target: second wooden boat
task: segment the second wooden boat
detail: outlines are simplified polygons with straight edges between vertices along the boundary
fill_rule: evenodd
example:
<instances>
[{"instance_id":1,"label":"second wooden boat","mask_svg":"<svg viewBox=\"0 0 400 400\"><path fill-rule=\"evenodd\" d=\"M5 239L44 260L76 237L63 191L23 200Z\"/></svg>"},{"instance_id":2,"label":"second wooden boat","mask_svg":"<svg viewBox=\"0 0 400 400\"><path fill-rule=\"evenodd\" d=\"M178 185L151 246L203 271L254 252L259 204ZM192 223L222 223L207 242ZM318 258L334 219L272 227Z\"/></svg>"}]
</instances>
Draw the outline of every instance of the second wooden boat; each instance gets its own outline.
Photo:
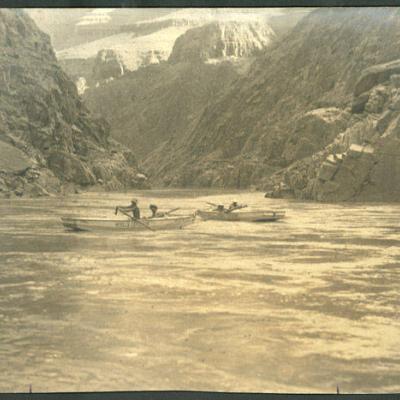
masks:
<instances>
[{"instance_id":1,"label":"second wooden boat","mask_svg":"<svg viewBox=\"0 0 400 400\"><path fill-rule=\"evenodd\" d=\"M271 222L276 221L282 219L285 215L285 211L242 211L238 212L212 211L204 211L198 210L196 214L204 220L232 221L255 222Z\"/></svg>"}]
</instances>

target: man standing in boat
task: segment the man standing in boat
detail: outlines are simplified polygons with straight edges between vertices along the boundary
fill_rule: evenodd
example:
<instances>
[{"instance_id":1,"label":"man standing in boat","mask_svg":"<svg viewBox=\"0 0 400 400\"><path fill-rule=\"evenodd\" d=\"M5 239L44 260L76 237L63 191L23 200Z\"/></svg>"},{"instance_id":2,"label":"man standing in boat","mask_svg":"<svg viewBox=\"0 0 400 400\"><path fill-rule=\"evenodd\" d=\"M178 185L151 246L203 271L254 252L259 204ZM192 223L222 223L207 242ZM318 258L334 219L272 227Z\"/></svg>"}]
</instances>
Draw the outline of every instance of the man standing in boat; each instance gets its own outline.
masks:
<instances>
[{"instance_id":1,"label":"man standing in boat","mask_svg":"<svg viewBox=\"0 0 400 400\"><path fill-rule=\"evenodd\" d=\"M135 219L140 219L140 210L137 204L138 204L138 200L136 199L132 199L130 205L126 207L122 206L117 206L115 210L115 214L117 214L119 210L120 211L125 214L131 212L132 212L132 218Z\"/></svg>"}]
</instances>

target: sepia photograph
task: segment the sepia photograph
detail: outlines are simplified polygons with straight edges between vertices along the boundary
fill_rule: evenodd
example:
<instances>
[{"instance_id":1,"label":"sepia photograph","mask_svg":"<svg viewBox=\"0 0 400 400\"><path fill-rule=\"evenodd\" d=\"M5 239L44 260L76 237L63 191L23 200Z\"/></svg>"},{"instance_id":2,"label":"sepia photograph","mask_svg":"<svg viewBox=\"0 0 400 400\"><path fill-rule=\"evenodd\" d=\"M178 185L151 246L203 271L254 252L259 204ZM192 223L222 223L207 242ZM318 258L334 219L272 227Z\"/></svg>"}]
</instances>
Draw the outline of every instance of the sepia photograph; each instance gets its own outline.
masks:
<instances>
[{"instance_id":1,"label":"sepia photograph","mask_svg":"<svg viewBox=\"0 0 400 400\"><path fill-rule=\"evenodd\" d=\"M307 394L399 393L400 381L400 7L296 7L154 8L0 8L0 393L136 391L192 391Z\"/></svg>"}]
</instances>

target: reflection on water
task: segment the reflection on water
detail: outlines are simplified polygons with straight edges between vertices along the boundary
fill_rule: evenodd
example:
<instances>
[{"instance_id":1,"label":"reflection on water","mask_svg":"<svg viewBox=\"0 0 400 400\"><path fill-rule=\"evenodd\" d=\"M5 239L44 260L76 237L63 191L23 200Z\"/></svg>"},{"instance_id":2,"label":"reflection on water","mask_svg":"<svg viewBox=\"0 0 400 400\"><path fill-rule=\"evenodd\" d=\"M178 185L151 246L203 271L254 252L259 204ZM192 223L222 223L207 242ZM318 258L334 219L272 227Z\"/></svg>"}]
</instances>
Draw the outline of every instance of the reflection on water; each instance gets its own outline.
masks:
<instances>
[{"instance_id":1,"label":"reflection on water","mask_svg":"<svg viewBox=\"0 0 400 400\"><path fill-rule=\"evenodd\" d=\"M179 207L182 214L205 207L205 201L230 203L233 199L259 208L281 208L287 211L286 221L267 224L198 222L181 231L123 233L66 233L58 221L62 214L112 218L115 205L129 202L130 194L85 194L64 199L0 200L0 391L26 391L31 383L34 391L64 391L174 389L285 392L334 392L338 383L342 392L400 392L400 267L400 205L326 205L264 199L260 193L211 194L183 191L135 192L142 206L154 202L164 209Z\"/></svg>"}]
</instances>

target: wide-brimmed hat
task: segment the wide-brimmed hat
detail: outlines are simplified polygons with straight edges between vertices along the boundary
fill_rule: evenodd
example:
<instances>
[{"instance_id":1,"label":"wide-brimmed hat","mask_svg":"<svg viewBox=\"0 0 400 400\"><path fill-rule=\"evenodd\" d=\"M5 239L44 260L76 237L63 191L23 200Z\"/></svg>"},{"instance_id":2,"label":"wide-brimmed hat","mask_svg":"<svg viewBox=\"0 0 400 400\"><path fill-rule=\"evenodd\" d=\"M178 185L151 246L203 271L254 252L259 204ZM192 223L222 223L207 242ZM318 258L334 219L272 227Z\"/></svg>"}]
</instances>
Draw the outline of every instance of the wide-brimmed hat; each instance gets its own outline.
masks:
<instances>
[{"instance_id":1,"label":"wide-brimmed hat","mask_svg":"<svg viewBox=\"0 0 400 400\"><path fill-rule=\"evenodd\" d=\"M154 208L158 209L158 207L156 205L152 204L150 204L149 207L150 209Z\"/></svg>"},{"instance_id":2,"label":"wide-brimmed hat","mask_svg":"<svg viewBox=\"0 0 400 400\"><path fill-rule=\"evenodd\" d=\"M138 203L138 200L134 198L134 199L131 200L131 203Z\"/></svg>"}]
</instances>

